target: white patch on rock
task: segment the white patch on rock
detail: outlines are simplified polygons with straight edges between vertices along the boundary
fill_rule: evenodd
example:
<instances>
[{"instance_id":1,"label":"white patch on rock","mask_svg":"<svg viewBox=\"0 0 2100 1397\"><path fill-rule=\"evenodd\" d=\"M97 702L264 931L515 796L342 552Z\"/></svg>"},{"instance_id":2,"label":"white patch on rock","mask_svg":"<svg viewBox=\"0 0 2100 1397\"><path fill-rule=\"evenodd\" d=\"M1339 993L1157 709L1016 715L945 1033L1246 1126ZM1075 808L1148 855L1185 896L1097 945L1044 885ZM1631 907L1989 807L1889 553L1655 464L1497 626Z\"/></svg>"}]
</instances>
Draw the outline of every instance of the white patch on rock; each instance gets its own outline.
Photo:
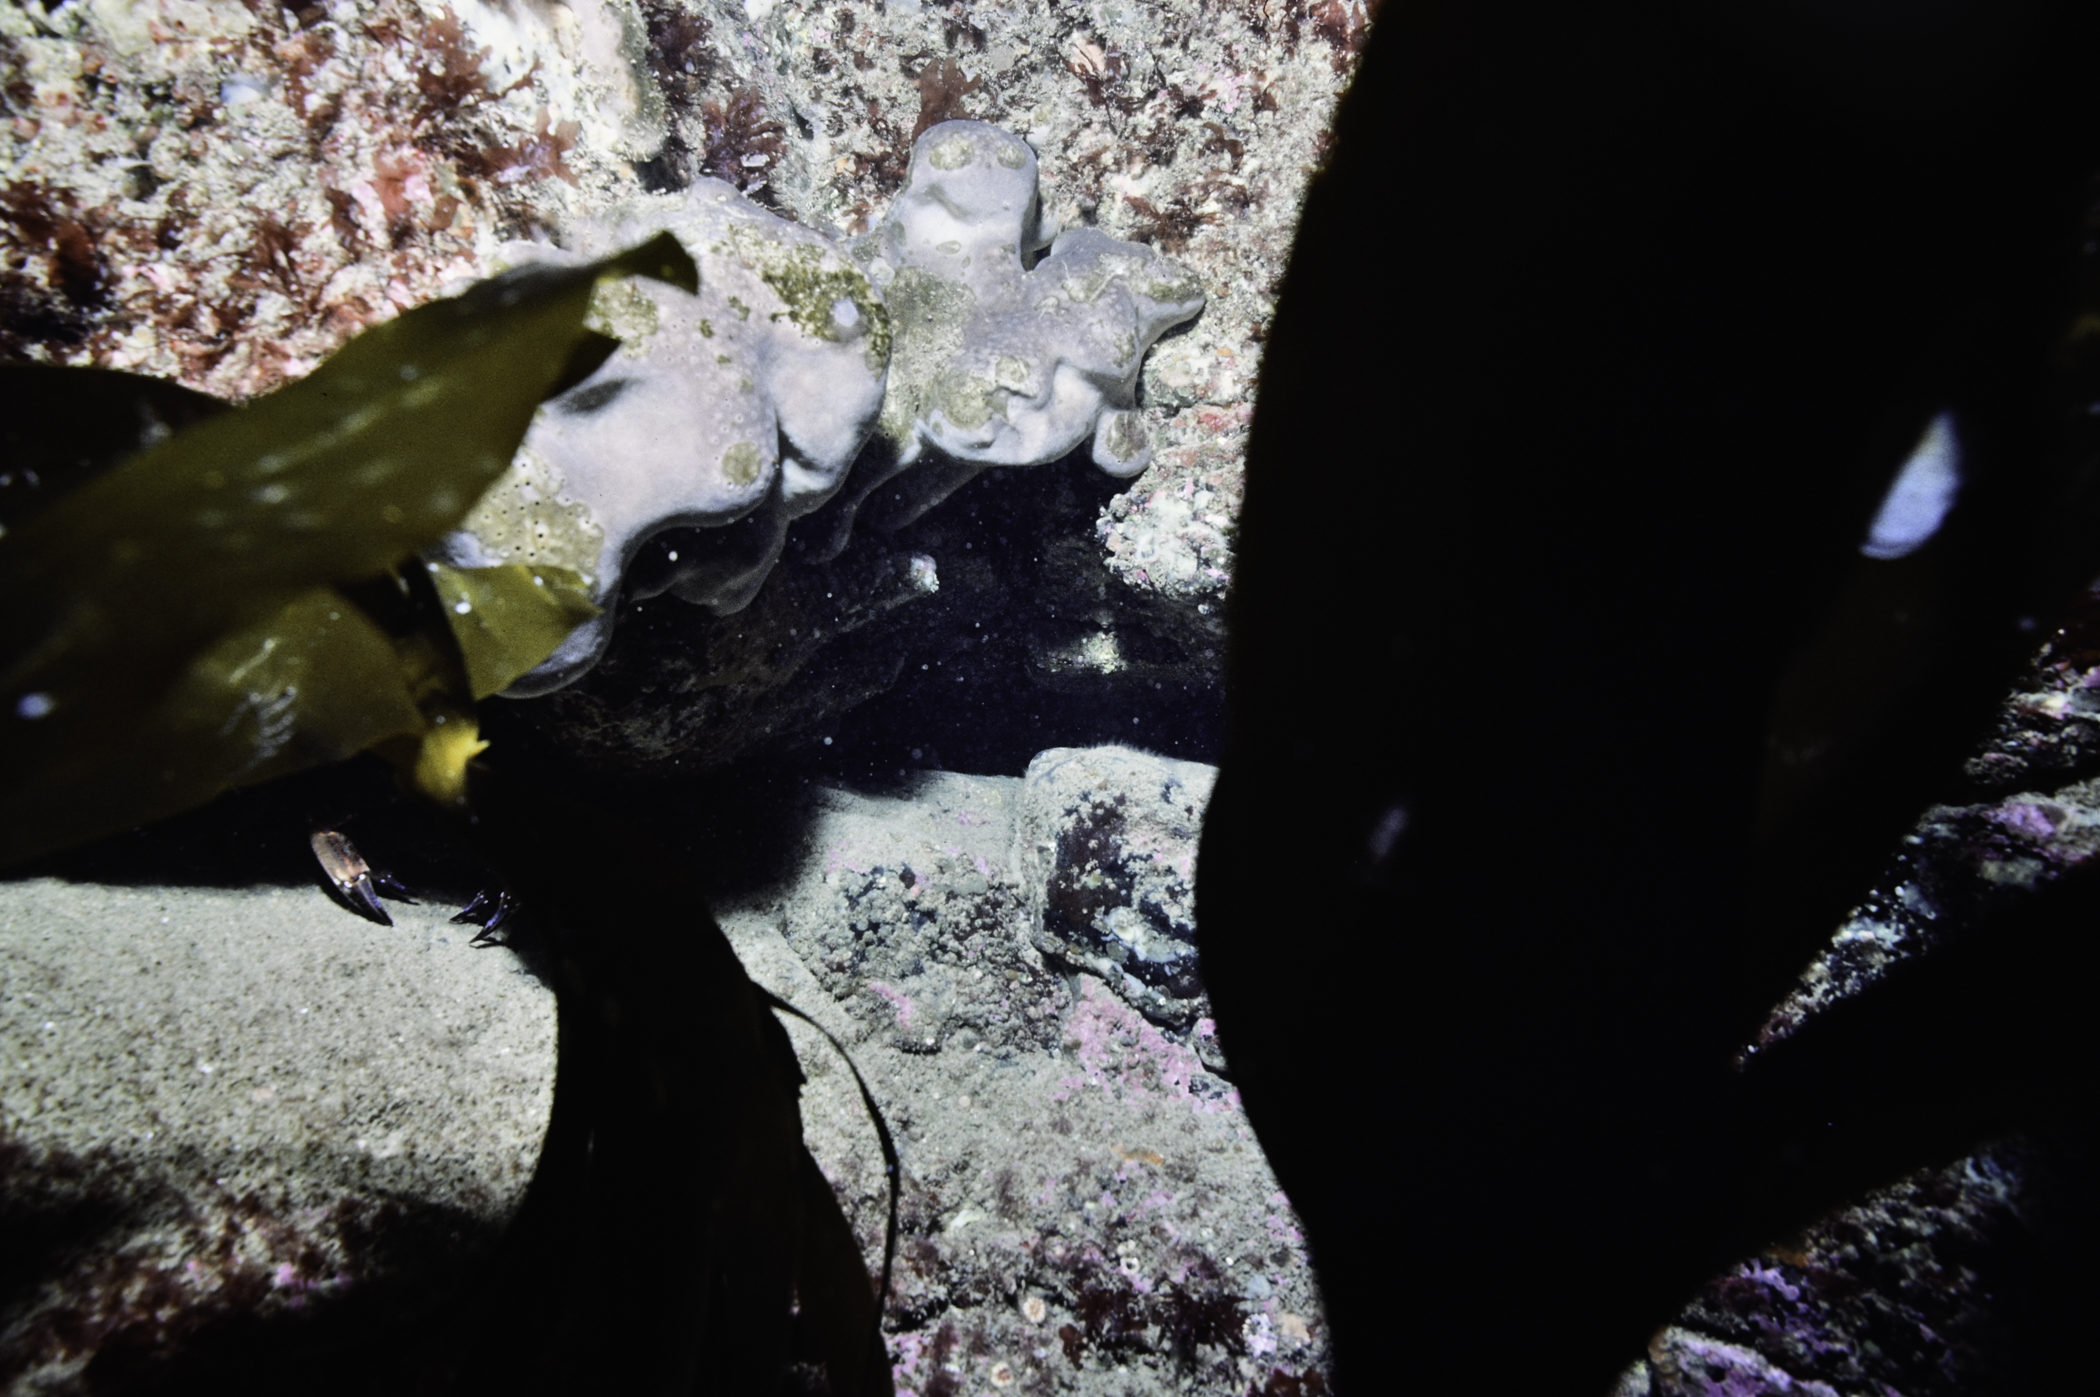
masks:
<instances>
[{"instance_id":1,"label":"white patch on rock","mask_svg":"<svg viewBox=\"0 0 2100 1397\"><path fill-rule=\"evenodd\" d=\"M648 159L661 148L666 131L663 103L646 71L646 27L632 0L577 0L551 5L505 3L501 0L456 0L453 9L471 42L487 52L481 67L492 91L504 91L531 75L538 80L553 110L582 124L581 140L589 148L609 150L626 159Z\"/></svg>"}]
</instances>

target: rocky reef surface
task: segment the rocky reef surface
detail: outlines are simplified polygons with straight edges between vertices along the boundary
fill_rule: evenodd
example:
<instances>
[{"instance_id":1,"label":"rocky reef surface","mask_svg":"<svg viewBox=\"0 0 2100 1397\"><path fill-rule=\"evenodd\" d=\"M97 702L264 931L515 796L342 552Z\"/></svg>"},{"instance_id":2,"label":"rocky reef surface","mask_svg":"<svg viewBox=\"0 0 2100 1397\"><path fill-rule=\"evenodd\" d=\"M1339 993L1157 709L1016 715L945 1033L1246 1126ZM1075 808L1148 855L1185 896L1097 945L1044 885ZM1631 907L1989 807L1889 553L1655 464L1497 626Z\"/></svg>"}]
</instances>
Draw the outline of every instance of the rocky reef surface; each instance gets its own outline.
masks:
<instances>
[{"instance_id":1,"label":"rocky reef surface","mask_svg":"<svg viewBox=\"0 0 2100 1397\"><path fill-rule=\"evenodd\" d=\"M1811 1225L1708 1283L1621 1382L1621 1397L1783 1392L1960 1394L2018 1382L2021 1328L2050 1313L2049 1274L2066 1265L2063 1226L2083 1213L2077 1197L2087 1147L2076 1141L2013 1138L1916 1172ZM1769 1018L1760 1041L1770 1043L1923 956L1993 932L1991 924L2100 852L2100 783L2096 783L2093 689L2100 686L2100 656L2092 642L2100 595L2094 593L2045 638L2008 696L1954 799L1926 810L1878 879Z\"/></svg>"},{"instance_id":2,"label":"rocky reef surface","mask_svg":"<svg viewBox=\"0 0 2100 1397\"><path fill-rule=\"evenodd\" d=\"M1187 891L1212 768L1119 746L1043 751L1016 778L909 769L875 784L810 773L721 804L684 845L749 973L846 1044L896 1130L904 1165L903 1234L888 1323L899 1388L910 1392L1311 1393L1326 1390L1326 1336L1304 1239L1244 1119L1188 940ZM0 1151L7 1249L0 1371L14 1391L133 1392L184 1377L220 1381L245 1361L296 1374L443 1310L516 1208L544 1131L552 1070L552 998L509 952L471 949L448 904L395 907L391 931L353 918L300 877L301 838L220 878L160 880L108 850L67 875L0 883ZM1705 1285L1624 1376L1622 1393L1962 1394L2003 1367L2054 1207L2047 1151L2010 1139L1902 1179L1743 1260ZM848 1071L813 1030L789 1023L806 1074L806 1131L869 1257L878 1256L885 1202L881 1156ZM225 845L226 831L201 811L190 827L133 837L134 859L169 841ZM1809 975L1795 1013L1861 984L1858 970ZM2100 806L2058 789L2047 804L2098 821ZM282 811L251 821L273 839ZM345 1369L381 1385L401 1373Z\"/></svg>"},{"instance_id":3,"label":"rocky reef surface","mask_svg":"<svg viewBox=\"0 0 2100 1397\"><path fill-rule=\"evenodd\" d=\"M1112 750L1047 753L1034 779L921 772L880 791L817 783L795 789L783 816L793 852L771 875L721 892L720 921L751 974L845 1043L887 1114L903 1159L902 1235L888 1323L900 1392L1321 1392L1326 1339L1302 1235L1246 1123L1207 1017L1159 1023L1151 987L1133 977L1102 978L1054 952L1077 907L1057 882L1110 874L1084 900L1089 934L1107 937L1185 889L1207 768ZM329 1366L330 1391L402 1377L362 1350L454 1295L521 1198L545 1128L552 1074L553 998L506 951L470 949L448 906L396 905L392 930L352 918L314 886L223 889L46 878L0 884L0 1123L9 1241L0 1380L9 1390L131 1392L173 1382L224 1382L258 1362L286 1382ZM806 1133L870 1259L879 1257L886 1200L881 1155L849 1072L818 1034L789 1022L804 1068ZM1130 837L1104 845L1093 799L1075 801L1055 772L1076 764L1095 773L1085 792L1133 814ZM1168 785L1186 792L1178 827L1143 812Z\"/></svg>"},{"instance_id":4,"label":"rocky reef surface","mask_svg":"<svg viewBox=\"0 0 2100 1397\"><path fill-rule=\"evenodd\" d=\"M696 540L672 530L641 550L608 652L584 680L490 715L496 741L650 784L771 760L817 763L787 867L724 893L722 920L756 976L842 1034L902 1129L908 1186L894 1333L900 1385L924 1397L982 1390L1303 1394L1322 1391L1323 1336L1302 1242L1247 1132L1188 964L1164 792L1202 784L1176 762L1140 781L1127 754L1092 759L1123 774L1048 793L1023 774L1042 751L1131 741L1197 760L1217 755L1222 622L1254 379L1299 200L1370 18L1358 0L1123 6L855 0L588 0L552 5L69 0L0 12L0 351L143 371L239 399L300 376L355 332L483 270L518 240L564 246L616 204L714 181L839 243L871 237L906 183L913 140L944 120L989 120L1026 140L1040 168L1044 217L1157 249L1191 270L1208 304L1145 357L1135 390L1150 461L1123 481L1078 458L1030 472L974 471L940 504L870 493L847 551L822 510L795 521L766 587L727 616L656 597ZM16 1390L127 1392L294 1332L288 1318L342 1313L380 1329L437 1303L516 1205L544 1124L552 1005L504 953L470 953L438 913L403 909L392 934L360 924L281 871L260 876L0 884L1 1371ZM2006 1140L1906 1178L1713 1279L1626 1373L1625 1394L1971 1392L2008 1341L2000 1319L2042 1243L2046 1170L2032 1144ZM1963 935L2100 848L2100 653L2091 609L2050 641L1971 768L1969 798L1933 809L1768 1028L1777 1035L1911 957ZM872 1140L830 1051L799 1030L814 1145L869 1245L879 1218ZM1512 1317L1581 1277L1582 1258L1540 1258L1538 1277L1512 1277Z\"/></svg>"}]
</instances>

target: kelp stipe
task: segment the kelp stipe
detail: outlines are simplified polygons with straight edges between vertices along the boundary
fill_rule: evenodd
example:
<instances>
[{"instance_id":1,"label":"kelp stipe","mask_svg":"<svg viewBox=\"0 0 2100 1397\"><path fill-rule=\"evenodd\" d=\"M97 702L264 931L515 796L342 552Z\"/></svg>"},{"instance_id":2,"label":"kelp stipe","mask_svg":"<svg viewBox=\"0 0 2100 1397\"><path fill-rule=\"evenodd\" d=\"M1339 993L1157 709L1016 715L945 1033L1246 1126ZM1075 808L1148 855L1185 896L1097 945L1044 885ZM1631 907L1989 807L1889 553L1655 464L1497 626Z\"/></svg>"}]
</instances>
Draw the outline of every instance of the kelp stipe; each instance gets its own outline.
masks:
<instances>
[{"instance_id":1,"label":"kelp stipe","mask_svg":"<svg viewBox=\"0 0 2100 1397\"><path fill-rule=\"evenodd\" d=\"M775 1010L785 1007L749 980L697 889L649 835L568 791L557 796L479 764L470 773L475 835L519 898L524 950L557 989L560 1044L554 1110L537 1173L485 1290L457 1314L465 1350L458 1374L470 1392L613 1391L770 1394L793 1359L824 1362L838 1392L885 1394L891 1390L873 1286L839 1206L802 1142L797 1098L803 1077ZM878 1112L877 1127L893 1182L897 1157ZM884 1278L894 1245L894 1193Z\"/></svg>"},{"instance_id":2,"label":"kelp stipe","mask_svg":"<svg viewBox=\"0 0 2100 1397\"><path fill-rule=\"evenodd\" d=\"M881 1333L882 1312L890 1294L898 1232L901 1168L892 1133L857 1064L836 1037L803 1011L761 988L760 994L773 1011L789 1014L821 1034L846 1063L879 1140L888 1192L882 1262L873 1305L866 1305L857 1285L838 1285L850 1274L833 1258L823 1272L837 1287L826 1286L817 1314L809 1326L814 1343L797 1355L823 1360L844 1394L874 1394L891 1391L887 1352ZM824 1236L821 1243L829 1257L850 1256L856 1264L860 1253L829 1184L805 1148L803 1179L807 1206L816 1211ZM870 1367L856 1368L856 1346L865 1357L859 1362L881 1364L881 1377ZM806 1248L805 1257L814 1260L818 1254L813 1245Z\"/></svg>"}]
</instances>

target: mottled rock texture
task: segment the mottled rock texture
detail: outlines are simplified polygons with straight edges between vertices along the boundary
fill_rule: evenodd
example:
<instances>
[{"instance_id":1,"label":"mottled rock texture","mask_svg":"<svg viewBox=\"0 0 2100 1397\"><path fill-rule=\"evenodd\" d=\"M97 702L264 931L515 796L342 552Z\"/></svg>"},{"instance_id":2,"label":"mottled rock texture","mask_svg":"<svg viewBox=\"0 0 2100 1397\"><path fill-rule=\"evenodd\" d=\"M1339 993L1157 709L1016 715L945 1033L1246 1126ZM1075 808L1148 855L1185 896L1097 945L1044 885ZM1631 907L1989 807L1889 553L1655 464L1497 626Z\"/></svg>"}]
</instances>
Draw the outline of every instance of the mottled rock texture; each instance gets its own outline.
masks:
<instances>
[{"instance_id":1,"label":"mottled rock texture","mask_svg":"<svg viewBox=\"0 0 2100 1397\"><path fill-rule=\"evenodd\" d=\"M1679 1394L1785 1392L1953 1394L1990 1389L2020 1367L2019 1326L2050 1303L2032 1294L2037 1266L2063 1242L2065 1175L2080 1168L2076 1142L1997 1141L1953 1163L1925 1168L1824 1219L1707 1285L1627 1379L1628 1391ZM1993 920L2016 912L2100 849L2100 762L2088 693L2100 672L2092 646L2093 603L2090 597L2047 635L2000 710L1985 745L1968 761L1959 800L1927 809L1879 878L1768 1020L1761 1043L1767 1045L1921 957L1991 934Z\"/></svg>"},{"instance_id":2,"label":"mottled rock texture","mask_svg":"<svg viewBox=\"0 0 2100 1397\"><path fill-rule=\"evenodd\" d=\"M1665 1397L1704 1397L1717 1391L1754 1397L1767 1393L1949 1395L1993 1389L2007 1371L2011 1335L2002 1313L2018 1296L2037 1241L2023 1206L2033 1204L2025 1177L2036 1161L2024 1146L1999 1146L1911 1176L1828 1218L1704 1286L1684 1312L1652 1341L1646 1363L1628 1373L1620 1392Z\"/></svg>"},{"instance_id":3,"label":"mottled rock texture","mask_svg":"<svg viewBox=\"0 0 2100 1397\"><path fill-rule=\"evenodd\" d=\"M1037 908L1036 942L1045 953L1090 970L1148 1018L1184 1030L1196 1024L1209 1008L1201 986L1194 918L1195 852L1216 769L1123 748L1055 749L1037 755L1026 772L1017 857ZM1199 1031L1198 1046L1214 1051L1215 1036Z\"/></svg>"},{"instance_id":4,"label":"mottled rock texture","mask_svg":"<svg viewBox=\"0 0 2100 1397\"><path fill-rule=\"evenodd\" d=\"M885 794L818 788L799 861L783 881L726 907L722 923L753 975L846 1040L890 1112L906 1171L904 1230L891 1319L898 1388L919 1394L1014 1391L1122 1394L1325 1391L1326 1337L1298 1225L1245 1127L1234 1090L1201 1056L1203 1025L1180 1032L1148 1021L1124 990L1045 950L1022 828L1039 827L1040 795L1019 779L928 772ZM808 1073L804 1117L816 1152L871 1255L882 1229L881 1161L850 1081L815 1035L791 1024ZM1058 753L1153 778L1139 753ZM1190 858L1194 843L1155 828L1157 854L1170 863ZM1157 796L1153 779L1101 793L1136 806ZM1208 769L1170 764L1185 781Z\"/></svg>"},{"instance_id":5,"label":"mottled rock texture","mask_svg":"<svg viewBox=\"0 0 2100 1397\"><path fill-rule=\"evenodd\" d=\"M547 1120L554 1029L551 997L503 950L471 950L445 905L395 906L393 929L356 919L313 886L222 890L43 879L0 885L0 1379L37 1392L147 1393L261 1372L267 1383L361 1392L449 1389L414 1359L416 1335L456 1324L475 1266L517 1204ZM1299 1226L1202 1034L1152 1023L1111 985L1044 950L1017 832L1034 799L1022 779L925 772L876 792L812 783L762 797L716 793L726 806L694 865L719 895L722 925L752 975L844 1041L888 1116L903 1160L902 1238L887 1326L899 1389L917 1393L1213 1394L1324 1390L1327 1336ZM883 1161L850 1074L820 1036L789 1022L805 1073L805 1131L869 1258L879 1257L885 1212ZM1153 797L1159 765L1119 750L1092 754L1095 769L1139 772L1136 788L1088 787L1133 804ZM1180 867L1194 852L1188 838L1155 828L1152 852ZM759 868L724 826L755 826L769 856Z\"/></svg>"},{"instance_id":6,"label":"mottled rock texture","mask_svg":"<svg viewBox=\"0 0 2100 1397\"><path fill-rule=\"evenodd\" d=\"M1832 944L1809 968L1798 991L1776 1008L1766 1034L1783 1038L1806 1014L1873 983L1898 964L1966 933L2091 860L2100 847L2100 709L2091 696L2100 685L2100 651L2094 648L2095 623L2100 620L2100 590L2090 594L2041 644L1997 715L1985 745L1966 764L1967 787L1958 800L1927 809L1882 876L1840 928Z\"/></svg>"},{"instance_id":7,"label":"mottled rock texture","mask_svg":"<svg viewBox=\"0 0 2100 1397\"><path fill-rule=\"evenodd\" d=\"M664 600L629 603L606 661L579 685L500 714L498 740L579 754L620 775L675 775L831 741L869 764L955 764L1016 776L1043 746L1123 739L1208 756L1252 386L1300 195L1369 19L1357 0L1144 5L654 0L537 6L77 0L0 9L0 352L160 374L231 398L299 377L356 331L435 295L517 238L562 242L617 201L714 178L830 237L865 235L903 187L914 136L954 117L993 121L1027 139L1041 168L1047 217L1149 245L1190 267L1209 304L1146 357L1136 388L1151 464L1121 487L1076 462L1021 478L990 472L908 526L913 501L868 499L856 549L819 565L801 538L750 608L726 618ZM1023 1391L1147 1390L1133 1379L1209 1392L1317 1392L1320 1336L1289 1214L1257 1193L1224 1195L1214 1178L1257 1179L1258 1152L1224 1120L1222 1078L1088 975L1069 981L1015 925L1027 893L995 830L955 822L990 792L1021 802L1018 780L967 789L944 777L882 818L914 832L812 864L799 903L758 901L726 918L762 978L856 1038L886 1099L909 1101L904 1380L928 1397L1012 1379ZM1994 1250L2021 1238L2024 1155L2007 1145L1915 1176L1710 1283L1627 1381L1629 1391L1969 1391ZM188 1317L280 1305L356 1277L370 1198L360 1163L318 1217L240 1187L209 1152L182 1160L181 1192L94 1140L19 1141L24 1113L11 1093L7 1193L42 1218L63 1217L111 1177L150 1223L140 1248L108 1250L95 1277L51 1280L8 1341L14 1363L79 1367L89 1339L155 1358ZM2100 748L2100 650L2091 611L2053 638L1972 769L1974 801L1937 808L1774 1021L1775 1033L2090 855ZM873 1154L820 1047L805 1040L816 1120L865 1242L875 1222ZM520 1182L515 1159L488 1166L500 1186L391 1231L412 1239L483 1227ZM980 1078L1003 1053L1052 1084L990 1121ZM1034 1174L1001 1172L1022 1137L1070 1150ZM10 1042L42 1043L43 1021L19 995L9 1001ZM873 798L839 794L825 819L879 826ZM345 1120L391 1111L383 1095L343 1098ZM636 562L661 582L675 532ZM924 1089L928 1059L945 1077L938 1110ZM328 920L331 947L362 924Z\"/></svg>"},{"instance_id":8,"label":"mottled rock texture","mask_svg":"<svg viewBox=\"0 0 2100 1397\"><path fill-rule=\"evenodd\" d=\"M6 183L8 345L12 353L154 373L224 396L245 397L300 376L359 329L432 297L446 282L473 273L501 240L545 229L585 204L585 187L610 188L626 178L617 152L581 144L575 112L556 112L547 82L496 83L482 72L480 48L452 13L403 3L285 9L209 0L161 5L116 2L5 11Z\"/></svg>"}]
</instances>

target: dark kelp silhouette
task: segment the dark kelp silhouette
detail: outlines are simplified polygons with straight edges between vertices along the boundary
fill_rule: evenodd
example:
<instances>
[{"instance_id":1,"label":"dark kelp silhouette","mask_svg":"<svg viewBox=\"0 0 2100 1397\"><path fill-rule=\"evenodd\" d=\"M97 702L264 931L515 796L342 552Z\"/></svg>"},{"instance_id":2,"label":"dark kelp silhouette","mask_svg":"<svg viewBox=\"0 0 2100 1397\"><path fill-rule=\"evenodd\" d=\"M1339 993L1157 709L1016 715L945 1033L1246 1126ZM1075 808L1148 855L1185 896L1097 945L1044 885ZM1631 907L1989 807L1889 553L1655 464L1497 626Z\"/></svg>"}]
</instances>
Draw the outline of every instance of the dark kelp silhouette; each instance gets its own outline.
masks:
<instances>
[{"instance_id":1,"label":"dark kelp silhouette","mask_svg":"<svg viewBox=\"0 0 2100 1397\"><path fill-rule=\"evenodd\" d=\"M1200 855L1198 925L1221 1036L1262 1142L1303 1218L1335 1331L1341 1391L1600 1392L1704 1278L1852 1194L2018 1126L2087 1154L2094 1048L2074 1030L2091 983L2068 948L2092 926L2100 893L2074 875L2009 924L1904 971L1737 1070L1737 1054L1930 797L1951 788L2015 670L2096 565L2100 529L2069 455L2061 361L2100 128L2091 5L1711 5L1387 2L1309 198L1263 365L1231 619L1228 744ZM1864 560L1859 546L1899 463L1937 412L1954 415L1965 481L1946 525L1910 558ZM2007 1390L2046 1390L2059 1357L2038 1340Z\"/></svg>"},{"instance_id":2,"label":"dark kelp silhouette","mask_svg":"<svg viewBox=\"0 0 2100 1397\"><path fill-rule=\"evenodd\" d=\"M526 947L556 989L559 1045L554 1111L538 1170L487 1280L391 1365L458 1392L773 1393L792 1362L820 1366L834 1394L886 1394L892 1389L874 1289L850 1226L801 1140L797 1059L774 1011L794 1012L751 984L698 893L646 836L605 813L483 762L473 705L539 662L591 611L578 578L554 568L435 568L413 558L454 524L510 461L538 404L601 364L615 342L583 328L593 291L605 278L644 274L694 289L695 266L669 235L589 267L513 272L364 332L308 378L237 409L136 375L34 366L0 366L0 408L8 450L0 525L0 866L198 805L227 789L372 749L392 760L406 783L461 815L489 863L520 896ZM876 1118L894 1187L895 1152ZM355 882L354 852L336 870Z\"/></svg>"},{"instance_id":3,"label":"dark kelp silhouette","mask_svg":"<svg viewBox=\"0 0 2100 1397\"><path fill-rule=\"evenodd\" d=\"M823 1363L836 1394L889 1392L889 1367L860 1250L832 1192L802 1143L796 1100L802 1077L772 997L749 982L697 891L647 833L566 793L557 799L477 765L471 790L479 837L517 895L528 944L557 988L559 1060L553 1112L540 1166L497 1262L495 1291L483 1297L481 1340L457 1372L464 1390L497 1393L578 1391L772 1393L789 1360ZM894 1184L896 1161L884 1129L883 1144Z\"/></svg>"}]
</instances>

